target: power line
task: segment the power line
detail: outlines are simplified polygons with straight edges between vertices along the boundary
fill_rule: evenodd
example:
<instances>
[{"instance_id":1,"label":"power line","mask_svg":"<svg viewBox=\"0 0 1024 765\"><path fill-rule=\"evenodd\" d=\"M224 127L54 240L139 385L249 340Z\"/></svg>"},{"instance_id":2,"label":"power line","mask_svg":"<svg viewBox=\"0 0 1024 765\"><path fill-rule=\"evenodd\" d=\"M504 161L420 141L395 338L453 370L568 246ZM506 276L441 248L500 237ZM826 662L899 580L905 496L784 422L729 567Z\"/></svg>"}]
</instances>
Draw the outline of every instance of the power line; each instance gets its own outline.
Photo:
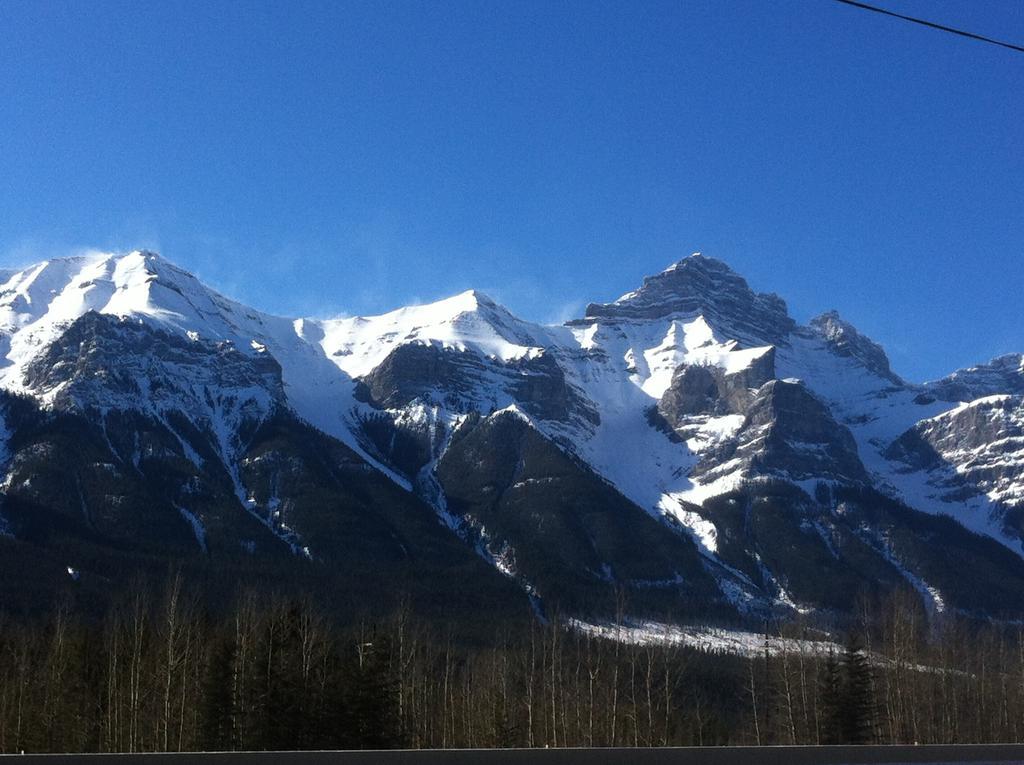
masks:
<instances>
[{"instance_id":1,"label":"power line","mask_svg":"<svg viewBox=\"0 0 1024 765\"><path fill-rule=\"evenodd\" d=\"M986 37L966 31L949 27L925 20L901 14L854 0L834 0L840 3L889 16L950 33L999 46L1019 52L1024 52L1024 47Z\"/></svg>"}]
</instances>

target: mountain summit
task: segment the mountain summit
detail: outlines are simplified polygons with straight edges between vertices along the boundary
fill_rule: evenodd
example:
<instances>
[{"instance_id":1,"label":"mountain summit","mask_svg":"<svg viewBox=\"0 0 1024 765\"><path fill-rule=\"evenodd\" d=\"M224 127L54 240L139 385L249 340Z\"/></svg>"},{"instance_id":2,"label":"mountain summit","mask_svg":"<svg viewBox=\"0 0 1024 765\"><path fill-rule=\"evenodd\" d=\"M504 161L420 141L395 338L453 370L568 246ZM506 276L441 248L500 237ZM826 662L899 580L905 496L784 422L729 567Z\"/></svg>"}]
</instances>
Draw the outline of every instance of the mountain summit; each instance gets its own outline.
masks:
<instances>
[{"instance_id":1,"label":"mountain summit","mask_svg":"<svg viewBox=\"0 0 1024 765\"><path fill-rule=\"evenodd\" d=\"M634 615L727 621L801 615L826 622L846 618L859 594L912 587L929 613L948 608L1011 619L1024 617L1024 367L1018 354L923 385L908 384L892 372L883 349L833 311L798 326L777 295L757 293L723 262L698 254L685 258L612 303L589 305L583 317L558 327L527 323L477 291L376 316L324 319L275 317L227 299L154 252L138 251L52 260L6 275L0 290L0 465L0 556L10 564L0 586L14 599L29 579L57 588L75 570L74 586L102 598L114 582L171 560L240 579L271 571L318 582L317 587L367 608L411 595L423 608L539 612L554 608L581 620L602 621L627 602Z\"/></svg>"},{"instance_id":2,"label":"mountain summit","mask_svg":"<svg viewBox=\"0 0 1024 765\"><path fill-rule=\"evenodd\" d=\"M795 326L788 314L785 302L775 294L759 294L752 291L745 280L721 261L695 253L674 264L659 274L645 278L641 287L609 304L589 304L586 310L586 319L616 319L651 320L686 314L702 315L710 323L726 332L779 341Z\"/></svg>"}]
</instances>

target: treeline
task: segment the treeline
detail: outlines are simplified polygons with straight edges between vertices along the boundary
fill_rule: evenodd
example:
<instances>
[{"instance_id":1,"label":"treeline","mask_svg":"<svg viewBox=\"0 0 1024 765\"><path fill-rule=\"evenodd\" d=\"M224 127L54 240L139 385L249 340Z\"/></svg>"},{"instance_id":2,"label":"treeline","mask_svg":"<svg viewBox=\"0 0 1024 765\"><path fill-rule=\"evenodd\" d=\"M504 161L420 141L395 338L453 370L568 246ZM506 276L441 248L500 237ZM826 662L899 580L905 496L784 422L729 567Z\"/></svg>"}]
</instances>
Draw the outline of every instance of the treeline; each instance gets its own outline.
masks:
<instances>
[{"instance_id":1,"label":"treeline","mask_svg":"<svg viewBox=\"0 0 1024 765\"><path fill-rule=\"evenodd\" d=\"M488 645L466 645L454 631L416 620L407 607L376 623L341 625L306 600L249 593L226 613L209 614L175 576L159 596L138 587L100 620L82 618L69 606L58 607L49 619L0 621L0 751L118 752L255 749L621 746L752 744L1017 742L1024 738L1024 644L1020 630L924 616L915 593L903 593L872 609L866 606L844 645L829 649L795 640L779 641L768 627L763 649L747 657L704 653L676 644L631 645L566 630L555 616L515 634L500 634ZM798 639L806 630L790 624L781 631Z\"/></svg>"},{"instance_id":2,"label":"treeline","mask_svg":"<svg viewBox=\"0 0 1024 765\"><path fill-rule=\"evenodd\" d=\"M791 744L917 744L1018 743L1024 741L1024 627L969 619L957 614L925 614L916 591L899 591L873 607L865 601L843 647L831 651L815 649L810 663L806 651L791 649L747 658L748 742Z\"/></svg>"}]
</instances>

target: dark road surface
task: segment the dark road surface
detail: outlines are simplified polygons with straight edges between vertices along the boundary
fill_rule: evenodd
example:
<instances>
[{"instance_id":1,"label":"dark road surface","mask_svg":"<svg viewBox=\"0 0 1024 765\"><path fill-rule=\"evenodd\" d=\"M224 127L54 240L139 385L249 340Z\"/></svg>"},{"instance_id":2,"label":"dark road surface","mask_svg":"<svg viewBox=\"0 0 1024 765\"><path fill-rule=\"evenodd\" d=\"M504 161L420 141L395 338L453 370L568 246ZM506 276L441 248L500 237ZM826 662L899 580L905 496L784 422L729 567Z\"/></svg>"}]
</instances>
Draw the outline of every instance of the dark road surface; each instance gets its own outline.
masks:
<instances>
[{"instance_id":1,"label":"dark road surface","mask_svg":"<svg viewBox=\"0 0 1024 765\"><path fill-rule=\"evenodd\" d=\"M84 763L88 765L126 765L137 762L153 765L272 765L412 765L837 765L924 763L975 763L1024 763L1024 745L970 745L966 746L878 747L742 747L658 749L455 750L413 751L199 753L132 755L13 755L0 757L0 761L36 762L57 765Z\"/></svg>"}]
</instances>

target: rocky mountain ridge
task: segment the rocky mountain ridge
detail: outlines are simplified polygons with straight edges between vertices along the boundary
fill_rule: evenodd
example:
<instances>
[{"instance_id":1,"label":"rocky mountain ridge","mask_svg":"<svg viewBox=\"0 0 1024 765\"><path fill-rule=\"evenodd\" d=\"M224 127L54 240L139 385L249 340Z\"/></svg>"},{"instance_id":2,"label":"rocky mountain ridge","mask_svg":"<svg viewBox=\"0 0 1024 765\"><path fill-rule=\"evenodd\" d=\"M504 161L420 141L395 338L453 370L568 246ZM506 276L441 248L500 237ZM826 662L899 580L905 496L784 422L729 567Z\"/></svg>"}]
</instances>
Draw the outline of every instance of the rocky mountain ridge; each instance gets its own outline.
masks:
<instances>
[{"instance_id":1,"label":"rocky mountain ridge","mask_svg":"<svg viewBox=\"0 0 1024 765\"><path fill-rule=\"evenodd\" d=\"M1022 357L1013 355L919 386L894 375L882 349L833 311L798 326L780 297L756 293L722 262L699 255L685 258L613 303L589 305L583 317L558 327L526 323L477 291L379 316L325 320L277 318L228 300L155 253L139 251L50 261L10 274L0 290L0 386L5 392L0 545L45 551L55 565L84 571L114 548L242 565L265 554L351 581L362 570L384 579L400 568L438 600L457 599L446 569L478 570L473 587L509 606L520 598L540 612L560 606L582 620L607 618L624 595L636 614L711 619L807 616L842 619L859 596L905 586L921 592L923 608L995 615L1024 614L1024 434Z\"/></svg>"}]
</instances>

